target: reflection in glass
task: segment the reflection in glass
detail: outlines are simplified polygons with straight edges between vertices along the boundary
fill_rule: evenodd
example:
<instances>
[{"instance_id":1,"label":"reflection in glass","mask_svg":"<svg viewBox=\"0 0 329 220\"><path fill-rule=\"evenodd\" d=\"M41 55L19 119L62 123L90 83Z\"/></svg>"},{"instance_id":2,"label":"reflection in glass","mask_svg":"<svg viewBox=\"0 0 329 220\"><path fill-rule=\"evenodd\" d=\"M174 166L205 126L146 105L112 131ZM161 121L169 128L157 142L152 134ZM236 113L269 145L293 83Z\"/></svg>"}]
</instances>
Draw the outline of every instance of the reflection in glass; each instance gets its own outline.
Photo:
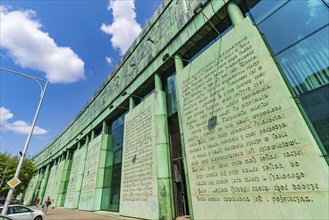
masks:
<instances>
[{"instance_id":1,"label":"reflection in glass","mask_svg":"<svg viewBox=\"0 0 329 220\"><path fill-rule=\"evenodd\" d=\"M329 83L329 41L328 43L329 35L329 28L327 27L318 32L302 41L290 48L281 53L277 57L277 59L285 73L296 95L299 95Z\"/></svg>"},{"instance_id":2,"label":"reflection in glass","mask_svg":"<svg viewBox=\"0 0 329 220\"><path fill-rule=\"evenodd\" d=\"M329 14L328 9L322 1L290 1L258 25L260 32L265 34L267 39L270 44L273 51L276 54L290 45L306 37L313 32L323 27L328 24L329 20ZM254 7L250 12L255 20L259 20L260 15L254 12L259 7L263 8L264 4L268 4L267 1L262 1Z\"/></svg>"},{"instance_id":3,"label":"reflection in glass","mask_svg":"<svg viewBox=\"0 0 329 220\"><path fill-rule=\"evenodd\" d=\"M329 53L329 10L326 4L329 0L310 0L300 1L296 0L286 1L269 1L263 0L258 3L250 12L258 28L264 35L276 57L275 57L282 69L292 89L294 94L299 100L326 150L329 151Z\"/></svg>"},{"instance_id":4,"label":"reflection in glass","mask_svg":"<svg viewBox=\"0 0 329 220\"><path fill-rule=\"evenodd\" d=\"M263 21L281 7L289 1L287 0L283 0L279 1L275 0L265 0L267 1L262 1L260 2L254 7L250 11L252 15L256 25L260 24Z\"/></svg>"},{"instance_id":5,"label":"reflection in glass","mask_svg":"<svg viewBox=\"0 0 329 220\"><path fill-rule=\"evenodd\" d=\"M171 75L167 78L166 90L167 98L167 110L168 116L169 116L177 112L177 103L176 90L175 86L176 82L176 73L175 73Z\"/></svg>"},{"instance_id":6,"label":"reflection in glass","mask_svg":"<svg viewBox=\"0 0 329 220\"><path fill-rule=\"evenodd\" d=\"M122 152L124 132L124 120L126 113L125 113L113 122L111 128L112 128L113 144L113 160L111 168L112 168L111 185L110 197L109 206L109 210L114 211L119 211L120 199L120 190L121 178L122 156Z\"/></svg>"},{"instance_id":7,"label":"reflection in glass","mask_svg":"<svg viewBox=\"0 0 329 220\"><path fill-rule=\"evenodd\" d=\"M319 136L320 139L326 150L327 155L329 152L329 97L329 85L325 85L327 86L321 87L321 88L311 92L310 93L306 95L302 95L299 99L301 103L313 124L314 128Z\"/></svg>"}]
</instances>

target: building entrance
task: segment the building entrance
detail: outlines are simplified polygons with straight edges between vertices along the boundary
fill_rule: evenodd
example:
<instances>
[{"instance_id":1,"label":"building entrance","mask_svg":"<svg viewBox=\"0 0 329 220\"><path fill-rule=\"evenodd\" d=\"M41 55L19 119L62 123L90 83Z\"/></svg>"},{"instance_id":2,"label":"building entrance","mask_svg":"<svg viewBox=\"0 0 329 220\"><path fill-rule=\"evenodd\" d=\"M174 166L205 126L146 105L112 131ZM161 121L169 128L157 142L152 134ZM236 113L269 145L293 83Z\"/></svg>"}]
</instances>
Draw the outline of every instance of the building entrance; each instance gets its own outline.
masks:
<instances>
[{"instance_id":1,"label":"building entrance","mask_svg":"<svg viewBox=\"0 0 329 220\"><path fill-rule=\"evenodd\" d=\"M177 113L175 115L169 118L169 136L170 140L171 158L172 171L173 181L174 201L175 205L175 213L176 217L179 216L184 216L189 215L188 202L186 192L186 185L184 171L182 152L182 147L178 120Z\"/></svg>"}]
</instances>

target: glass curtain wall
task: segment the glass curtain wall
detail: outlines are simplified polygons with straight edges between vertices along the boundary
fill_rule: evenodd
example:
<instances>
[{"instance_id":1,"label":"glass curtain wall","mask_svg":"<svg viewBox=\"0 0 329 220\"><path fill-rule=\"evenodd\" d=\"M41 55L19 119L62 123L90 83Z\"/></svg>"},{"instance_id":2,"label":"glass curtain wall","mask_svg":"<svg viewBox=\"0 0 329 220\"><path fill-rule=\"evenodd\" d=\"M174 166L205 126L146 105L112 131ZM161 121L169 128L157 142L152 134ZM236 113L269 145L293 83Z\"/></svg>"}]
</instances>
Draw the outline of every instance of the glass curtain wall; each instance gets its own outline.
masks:
<instances>
[{"instance_id":1,"label":"glass curtain wall","mask_svg":"<svg viewBox=\"0 0 329 220\"><path fill-rule=\"evenodd\" d=\"M326 150L323 154L328 154L329 150L329 49L329 15L328 0L295 0L269 1L263 0L250 10L249 14L261 33L263 33L284 73L286 78L292 89L294 98L302 104L304 110L311 121L318 135Z\"/></svg>"},{"instance_id":2,"label":"glass curtain wall","mask_svg":"<svg viewBox=\"0 0 329 220\"><path fill-rule=\"evenodd\" d=\"M172 115L177 112L177 103L176 88L176 73L174 73L172 74L166 78L165 87L166 96L167 102L167 110L168 116Z\"/></svg>"},{"instance_id":3,"label":"glass curtain wall","mask_svg":"<svg viewBox=\"0 0 329 220\"><path fill-rule=\"evenodd\" d=\"M111 133L113 136L113 160L112 169L111 186L109 206L109 210L114 211L119 211L120 201L120 190L121 178L122 156L123 139L124 131L124 118L126 114L125 112L124 114L117 119L112 123L111 129Z\"/></svg>"}]
</instances>

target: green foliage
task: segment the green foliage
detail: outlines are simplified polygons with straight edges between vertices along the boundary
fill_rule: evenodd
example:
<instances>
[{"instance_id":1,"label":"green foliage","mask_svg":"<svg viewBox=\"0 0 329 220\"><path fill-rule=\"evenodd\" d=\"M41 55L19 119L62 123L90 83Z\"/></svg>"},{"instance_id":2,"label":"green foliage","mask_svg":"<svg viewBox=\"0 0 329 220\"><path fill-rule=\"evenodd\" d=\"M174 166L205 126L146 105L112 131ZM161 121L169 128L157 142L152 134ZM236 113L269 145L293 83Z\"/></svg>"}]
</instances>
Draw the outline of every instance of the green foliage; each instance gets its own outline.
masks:
<instances>
[{"instance_id":1,"label":"green foliage","mask_svg":"<svg viewBox=\"0 0 329 220\"><path fill-rule=\"evenodd\" d=\"M0 153L0 184L3 178L2 186L1 184L0 189L0 198L6 198L9 188L9 187L6 183L11 179L14 177L16 170L20 157L11 155L6 153ZM25 157L23 163L20 173L19 177L18 177L21 181L21 183L15 188L14 195L18 195L25 192L28 186L29 182L33 175L35 171L35 166L31 158L27 157Z\"/></svg>"}]
</instances>

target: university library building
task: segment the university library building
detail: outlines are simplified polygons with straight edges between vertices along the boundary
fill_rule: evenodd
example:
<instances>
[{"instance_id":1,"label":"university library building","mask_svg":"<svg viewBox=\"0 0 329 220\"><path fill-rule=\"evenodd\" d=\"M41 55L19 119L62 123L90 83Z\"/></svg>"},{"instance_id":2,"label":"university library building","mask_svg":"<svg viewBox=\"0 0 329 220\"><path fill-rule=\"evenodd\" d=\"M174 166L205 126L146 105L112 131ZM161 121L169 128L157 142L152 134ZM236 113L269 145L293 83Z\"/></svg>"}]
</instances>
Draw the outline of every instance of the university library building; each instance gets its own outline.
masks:
<instances>
[{"instance_id":1,"label":"university library building","mask_svg":"<svg viewBox=\"0 0 329 220\"><path fill-rule=\"evenodd\" d=\"M174 219L182 215L196 220L211 219L329 219L328 171L329 149L329 0L282 0L278 1L258 0L166 0L158 9L115 68L74 120L53 141L34 157L37 170L24 197L24 204L32 204L38 196L42 200L49 195L54 206L91 211L108 210L114 215L142 219Z\"/></svg>"}]
</instances>

